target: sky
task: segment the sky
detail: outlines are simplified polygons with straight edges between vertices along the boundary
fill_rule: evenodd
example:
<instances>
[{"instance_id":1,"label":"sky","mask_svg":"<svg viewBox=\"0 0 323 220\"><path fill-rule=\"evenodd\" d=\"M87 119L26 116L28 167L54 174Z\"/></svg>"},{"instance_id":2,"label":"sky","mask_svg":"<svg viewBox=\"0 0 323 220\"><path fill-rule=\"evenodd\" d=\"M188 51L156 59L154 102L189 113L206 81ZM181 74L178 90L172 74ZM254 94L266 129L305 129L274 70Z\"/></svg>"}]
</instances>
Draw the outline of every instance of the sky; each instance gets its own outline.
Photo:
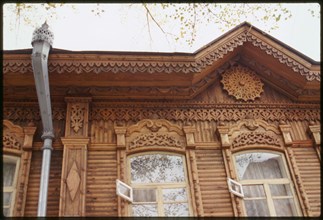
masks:
<instances>
[{"instance_id":1,"label":"sky","mask_svg":"<svg viewBox=\"0 0 323 220\"><path fill-rule=\"evenodd\" d=\"M55 36L53 47L60 49L80 51L90 50L94 51L98 50L103 51L140 51L163 52L193 52L212 41L233 27L221 30L214 24L202 21L202 24L197 27L197 33L196 40L192 45L188 45L183 38L178 41L173 40L170 36L166 37L150 18L150 26L151 38L148 32L147 23L145 11L142 5L108 4L99 7L95 4L64 5L55 9L46 10L40 9L32 10L28 10L18 18L13 8L16 4L4 4L3 9L4 22L3 29L3 50L10 50L31 48L31 40L33 31L42 24L46 20ZM313 17L308 11L308 9L320 10L320 5L312 3L304 4L283 4L292 12L292 17L286 21L282 19L279 23L279 28L274 30L267 30L270 23L263 21L256 21L252 16L254 15L248 15L248 22L295 49L316 61L320 61L320 38L321 36L320 17ZM159 18L164 29L170 32L179 30L179 22L170 22L163 18L164 14L157 11L156 19ZM101 16L94 16L98 11ZM239 18L242 24L244 17Z\"/></svg>"}]
</instances>

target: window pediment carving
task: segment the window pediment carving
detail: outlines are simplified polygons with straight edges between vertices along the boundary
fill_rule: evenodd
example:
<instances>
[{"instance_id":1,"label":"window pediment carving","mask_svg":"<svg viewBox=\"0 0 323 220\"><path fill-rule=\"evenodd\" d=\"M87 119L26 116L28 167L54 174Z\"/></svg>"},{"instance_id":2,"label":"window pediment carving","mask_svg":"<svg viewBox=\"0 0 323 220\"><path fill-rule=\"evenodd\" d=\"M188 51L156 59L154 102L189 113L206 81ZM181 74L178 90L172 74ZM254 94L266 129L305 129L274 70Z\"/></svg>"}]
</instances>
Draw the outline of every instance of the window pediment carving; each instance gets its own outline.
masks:
<instances>
[{"instance_id":1,"label":"window pediment carving","mask_svg":"<svg viewBox=\"0 0 323 220\"><path fill-rule=\"evenodd\" d=\"M235 148L242 146L257 144L262 144L278 146L280 147L280 142L278 139L271 135L266 133L260 132L247 132L249 133L244 133L237 136L232 142L232 147Z\"/></svg>"},{"instance_id":2,"label":"window pediment carving","mask_svg":"<svg viewBox=\"0 0 323 220\"><path fill-rule=\"evenodd\" d=\"M130 149L134 149L139 147L152 146L161 146L170 147L181 148L183 147L183 143L172 136L167 134L153 133L147 133L149 134L144 134L139 136L129 143L129 147Z\"/></svg>"},{"instance_id":3,"label":"window pediment carving","mask_svg":"<svg viewBox=\"0 0 323 220\"><path fill-rule=\"evenodd\" d=\"M3 147L8 148L19 150L21 150L21 142L15 137L16 136L8 132L5 132L3 136Z\"/></svg>"},{"instance_id":4,"label":"window pediment carving","mask_svg":"<svg viewBox=\"0 0 323 220\"><path fill-rule=\"evenodd\" d=\"M137 132L141 132L145 131L146 133L149 132L156 132L160 131L165 132L174 132L178 134L178 135L182 135L184 134L181 128L177 125L173 124L170 122L164 119L144 119L136 124L129 127L128 126L127 132L127 136L131 136L133 133Z\"/></svg>"},{"instance_id":5,"label":"window pediment carving","mask_svg":"<svg viewBox=\"0 0 323 220\"><path fill-rule=\"evenodd\" d=\"M21 150L24 138L24 133L23 128L17 125L15 125L11 122L7 120L3 120L3 124L4 128L3 133L3 147L9 149Z\"/></svg>"}]
</instances>

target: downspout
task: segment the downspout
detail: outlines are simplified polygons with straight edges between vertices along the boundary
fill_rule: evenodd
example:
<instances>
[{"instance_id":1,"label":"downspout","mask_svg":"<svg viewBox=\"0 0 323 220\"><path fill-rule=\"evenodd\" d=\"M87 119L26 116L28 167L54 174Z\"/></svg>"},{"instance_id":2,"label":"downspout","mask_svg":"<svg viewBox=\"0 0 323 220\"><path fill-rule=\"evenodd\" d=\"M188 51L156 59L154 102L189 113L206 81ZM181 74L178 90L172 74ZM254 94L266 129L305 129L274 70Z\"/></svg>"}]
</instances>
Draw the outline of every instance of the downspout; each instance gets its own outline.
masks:
<instances>
[{"instance_id":1,"label":"downspout","mask_svg":"<svg viewBox=\"0 0 323 220\"><path fill-rule=\"evenodd\" d=\"M46 217L47 204L48 186L50 169L50 165L52 146L52 139L54 138L52 117L52 113L50 95L49 87L48 68L48 56L50 48L53 42L53 33L48 30L48 26L46 22L41 27L37 29L33 32L32 43L33 48L32 55L32 64L38 100L43 128L43 133L41 137L44 141L42 149L43 153L42 160L42 167L41 171L40 184L37 217Z\"/></svg>"}]
</instances>

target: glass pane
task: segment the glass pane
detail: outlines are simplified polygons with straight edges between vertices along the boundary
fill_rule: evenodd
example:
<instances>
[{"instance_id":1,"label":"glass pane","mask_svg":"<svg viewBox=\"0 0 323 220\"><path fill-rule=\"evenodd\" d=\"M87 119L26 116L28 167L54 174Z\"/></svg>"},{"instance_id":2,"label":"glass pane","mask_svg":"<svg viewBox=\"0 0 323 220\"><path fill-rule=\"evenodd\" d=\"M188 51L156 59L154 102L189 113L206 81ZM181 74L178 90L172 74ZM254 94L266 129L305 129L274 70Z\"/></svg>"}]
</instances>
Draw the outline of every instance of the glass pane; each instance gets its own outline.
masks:
<instances>
[{"instance_id":1,"label":"glass pane","mask_svg":"<svg viewBox=\"0 0 323 220\"><path fill-rule=\"evenodd\" d=\"M10 206L11 201L11 197L12 193L10 192L3 192L3 205L6 206Z\"/></svg>"},{"instance_id":2,"label":"glass pane","mask_svg":"<svg viewBox=\"0 0 323 220\"><path fill-rule=\"evenodd\" d=\"M148 216L146 217L153 216L158 216L157 207L156 205L132 205L133 215L134 216Z\"/></svg>"},{"instance_id":3,"label":"glass pane","mask_svg":"<svg viewBox=\"0 0 323 220\"><path fill-rule=\"evenodd\" d=\"M286 178L286 173L283 164L281 156L276 154L268 153L248 153L236 156L236 162L238 175L240 180L251 179L267 179Z\"/></svg>"},{"instance_id":4,"label":"glass pane","mask_svg":"<svg viewBox=\"0 0 323 220\"><path fill-rule=\"evenodd\" d=\"M133 201L136 202L155 202L156 200L156 190L154 189L133 189Z\"/></svg>"},{"instance_id":5,"label":"glass pane","mask_svg":"<svg viewBox=\"0 0 323 220\"><path fill-rule=\"evenodd\" d=\"M186 189L184 188L175 188L171 189L163 189L163 200L166 201L185 201L187 200Z\"/></svg>"},{"instance_id":6,"label":"glass pane","mask_svg":"<svg viewBox=\"0 0 323 220\"><path fill-rule=\"evenodd\" d=\"M271 195L274 196L290 196L292 195L291 191L290 186L289 184L273 184L269 185L270 187Z\"/></svg>"},{"instance_id":7,"label":"glass pane","mask_svg":"<svg viewBox=\"0 0 323 220\"><path fill-rule=\"evenodd\" d=\"M3 215L5 216L9 216L9 210L11 209L7 208L3 208Z\"/></svg>"},{"instance_id":8,"label":"glass pane","mask_svg":"<svg viewBox=\"0 0 323 220\"><path fill-rule=\"evenodd\" d=\"M266 200L245 200L245 205L246 211L248 216L270 216L269 211Z\"/></svg>"},{"instance_id":9,"label":"glass pane","mask_svg":"<svg viewBox=\"0 0 323 220\"><path fill-rule=\"evenodd\" d=\"M185 180L183 164L182 158L183 157L179 156L160 154L153 154L149 155L145 155L134 157L130 159L131 167L131 175L132 183L154 183L175 182L184 182Z\"/></svg>"},{"instance_id":10,"label":"glass pane","mask_svg":"<svg viewBox=\"0 0 323 220\"><path fill-rule=\"evenodd\" d=\"M13 163L4 162L3 167L3 186L12 186L13 184L13 182L15 174L16 165L17 164Z\"/></svg>"},{"instance_id":11,"label":"glass pane","mask_svg":"<svg viewBox=\"0 0 323 220\"><path fill-rule=\"evenodd\" d=\"M173 204L164 204L164 212L165 216L189 216L189 211L188 204L186 203L177 203Z\"/></svg>"},{"instance_id":12,"label":"glass pane","mask_svg":"<svg viewBox=\"0 0 323 220\"><path fill-rule=\"evenodd\" d=\"M130 197L130 189L125 186L120 184L119 187L119 191L124 195L128 197Z\"/></svg>"},{"instance_id":13,"label":"glass pane","mask_svg":"<svg viewBox=\"0 0 323 220\"><path fill-rule=\"evenodd\" d=\"M295 204L293 199L274 199L274 206L276 211L276 215L279 216L296 216L297 214Z\"/></svg>"},{"instance_id":14,"label":"glass pane","mask_svg":"<svg viewBox=\"0 0 323 220\"><path fill-rule=\"evenodd\" d=\"M247 198L264 197L265 197L265 193L263 185L245 185L243 186L244 196Z\"/></svg>"}]
</instances>

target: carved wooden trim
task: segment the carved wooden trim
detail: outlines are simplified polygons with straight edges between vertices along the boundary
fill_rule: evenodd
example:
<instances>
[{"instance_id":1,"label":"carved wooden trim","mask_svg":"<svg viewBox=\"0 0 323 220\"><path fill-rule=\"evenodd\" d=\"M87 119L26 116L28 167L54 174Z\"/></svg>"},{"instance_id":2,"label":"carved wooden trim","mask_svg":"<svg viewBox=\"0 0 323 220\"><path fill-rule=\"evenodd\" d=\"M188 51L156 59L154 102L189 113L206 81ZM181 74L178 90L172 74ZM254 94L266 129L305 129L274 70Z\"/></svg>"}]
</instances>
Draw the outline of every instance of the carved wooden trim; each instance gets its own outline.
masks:
<instances>
[{"instance_id":1,"label":"carved wooden trim","mask_svg":"<svg viewBox=\"0 0 323 220\"><path fill-rule=\"evenodd\" d=\"M183 148L184 146L182 142L178 140L176 140L176 138L170 135L166 134L152 133L147 133L149 134L144 134L139 136L133 140L129 143L129 150L132 150L141 147L152 146L156 146L165 147L169 146L177 148Z\"/></svg>"},{"instance_id":2,"label":"carved wooden trim","mask_svg":"<svg viewBox=\"0 0 323 220\"><path fill-rule=\"evenodd\" d=\"M65 100L67 103L66 125L65 128L65 137L88 137L89 117L89 103L92 99L89 97L66 97Z\"/></svg>"},{"instance_id":3,"label":"carved wooden trim","mask_svg":"<svg viewBox=\"0 0 323 220\"><path fill-rule=\"evenodd\" d=\"M254 101L256 98L260 97L261 93L264 91L263 88L264 85L254 71L252 71L248 68L239 65L231 68L227 70L222 74L222 78L221 82L223 85L223 89L227 91L229 95L233 96L238 100L250 101Z\"/></svg>"},{"instance_id":4,"label":"carved wooden trim","mask_svg":"<svg viewBox=\"0 0 323 220\"><path fill-rule=\"evenodd\" d=\"M179 121L238 121L250 117L265 121L279 121L283 120L288 121L316 121L320 121L320 115L319 106L311 108L310 106L304 109L298 105L293 106L287 105L283 106L261 105L235 105L237 104L229 105L222 104L214 105L208 105L204 103L200 103L204 105L204 109L199 105L183 105L182 108L178 108L178 103L176 107L171 105L166 109L159 105L142 108L109 106L105 107L93 107L91 113L91 120L110 120L114 121L118 120L123 121L138 121L146 119L152 119L156 116L172 122L174 120Z\"/></svg>"},{"instance_id":5,"label":"carved wooden trim","mask_svg":"<svg viewBox=\"0 0 323 220\"><path fill-rule=\"evenodd\" d=\"M320 125L309 125L309 130L314 140L314 143L318 146L320 146L321 141L320 140L321 135L320 132L321 134L320 129Z\"/></svg>"},{"instance_id":6,"label":"carved wooden trim","mask_svg":"<svg viewBox=\"0 0 323 220\"><path fill-rule=\"evenodd\" d=\"M283 138L286 146L287 145L291 145L293 142L291 135L291 125L288 125L284 123L285 124L280 124L279 127L283 136Z\"/></svg>"},{"instance_id":7,"label":"carved wooden trim","mask_svg":"<svg viewBox=\"0 0 323 220\"><path fill-rule=\"evenodd\" d=\"M158 56L150 56L150 59L143 55L139 56L145 58L145 62L137 56L135 61L133 55L126 54L120 58L120 56L106 55L100 55L100 59L93 55L81 55L77 54L71 55L66 54L60 55L51 55L49 62L49 73L69 73L73 72L77 74L93 72L97 74L102 72L114 72L112 73L125 72L135 73L137 72L160 73L196 73L201 71L223 57L231 51L247 42L251 42L252 45L259 48L289 67L303 76L310 81L315 80L320 81L320 71L314 71L294 59L289 55L283 52L273 43L266 43L263 39L259 38L257 32L253 30L251 32L249 26L243 29L239 29L234 32L224 41L217 42L207 48L207 51L203 50L197 54L172 57L172 60L166 59L162 59ZM3 69L4 75L11 72L18 73L23 73L32 72L31 61L25 58L13 59L7 54L3 63Z\"/></svg>"},{"instance_id":8,"label":"carved wooden trim","mask_svg":"<svg viewBox=\"0 0 323 220\"><path fill-rule=\"evenodd\" d=\"M15 124L8 120L3 120L3 154L13 154L20 157L21 163L20 161L19 175L17 181L16 195L15 202L13 209L13 216L24 216L25 203L26 201L28 183L32 152L31 150L33 145L33 137L36 131L36 127L28 126L30 127L22 127Z\"/></svg>"},{"instance_id":9,"label":"carved wooden trim","mask_svg":"<svg viewBox=\"0 0 323 220\"><path fill-rule=\"evenodd\" d=\"M139 121L145 119L153 119L156 115L169 121L175 120L178 121L237 121L248 117L248 116L266 121L278 121L282 120L287 121L320 121L320 105L312 104L288 104L284 105L278 104L263 104L259 105L249 104L223 104L193 103L189 104L180 102L178 103L154 104L146 103L144 107L135 106L130 108L126 103L117 103L109 104L105 103L94 103L90 115L91 120L110 120L115 121L119 120L128 121ZM12 121L40 121L39 110L37 107L32 107L4 106L3 111L3 118ZM66 116L65 112L66 110L60 107L53 107L53 118L56 120L65 120ZM169 108L165 108L166 104ZM179 110L178 106L182 106Z\"/></svg>"},{"instance_id":10,"label":"carved wooden trim","mask_svg":"<svg viewBox=\"0 0 323 220\"><path fill-rule=\"evenodd\" d=\"M144 127L148 128L151 132L158 132L161 127L166 127L169 132L171 132L173 131L180 135L183 135L183 133L182 129L178 126L174 124L173 124L167 120L163 119L156 119L152 120L148 119L144 119L142 120L136 124L128 127L127 130L126 136L131 136L129 135L135 132L140 132Z\"/></svg>"},{"instance_id":11,"label":"carved wooden trim","mask_svg":"<svg viewBox=\"0 0 323 220\"><path fill-rule=\"evenodd\" d=\"M222 148L227 148L231 147L233 151L241 147L253 145L258 144L270 146L274 147L275 146L282 147L281 141L277 137L280 133L276 126L259 119L244 119L230 126L226 125L222 122L220 122L217 128L217 133L220 137L221 144ZM244 125L248 131L240 131ZM259 128L262 128L266 131L259 131ZM269 130L273 134L268 133Z\"/></svg>"},{"instance_id":12,"label":"carved wooden trim","mask_svg":"<svg viewBox=\"0 0 323 220\"><path fill-rule=\"evenodd\" d=\"M280 132L276 126L272 124L270 124L265 121L261 119L245 119L241 120L232 126L230 126L228 135L232 135L234 132L242 130L241 129L243 125L251 131L253 131L260 127L264 128L267 131L271 131L275 133L276 134L280 134Z\"/></svg>"},{"instance_id":13,"label":"carved wooden trim","mask_svg":"<svg viewBox=\"0 0 323 220\"><path fill-rule=\"evenodd\" d=\"M280 144L279 140L271 135L261 132L246 132L248 133L243 133L235 138L232 142L232 147L235 148L242 146L258 144L262 144L279 146L280 148Z\"/></svg>"}]
</instances>

